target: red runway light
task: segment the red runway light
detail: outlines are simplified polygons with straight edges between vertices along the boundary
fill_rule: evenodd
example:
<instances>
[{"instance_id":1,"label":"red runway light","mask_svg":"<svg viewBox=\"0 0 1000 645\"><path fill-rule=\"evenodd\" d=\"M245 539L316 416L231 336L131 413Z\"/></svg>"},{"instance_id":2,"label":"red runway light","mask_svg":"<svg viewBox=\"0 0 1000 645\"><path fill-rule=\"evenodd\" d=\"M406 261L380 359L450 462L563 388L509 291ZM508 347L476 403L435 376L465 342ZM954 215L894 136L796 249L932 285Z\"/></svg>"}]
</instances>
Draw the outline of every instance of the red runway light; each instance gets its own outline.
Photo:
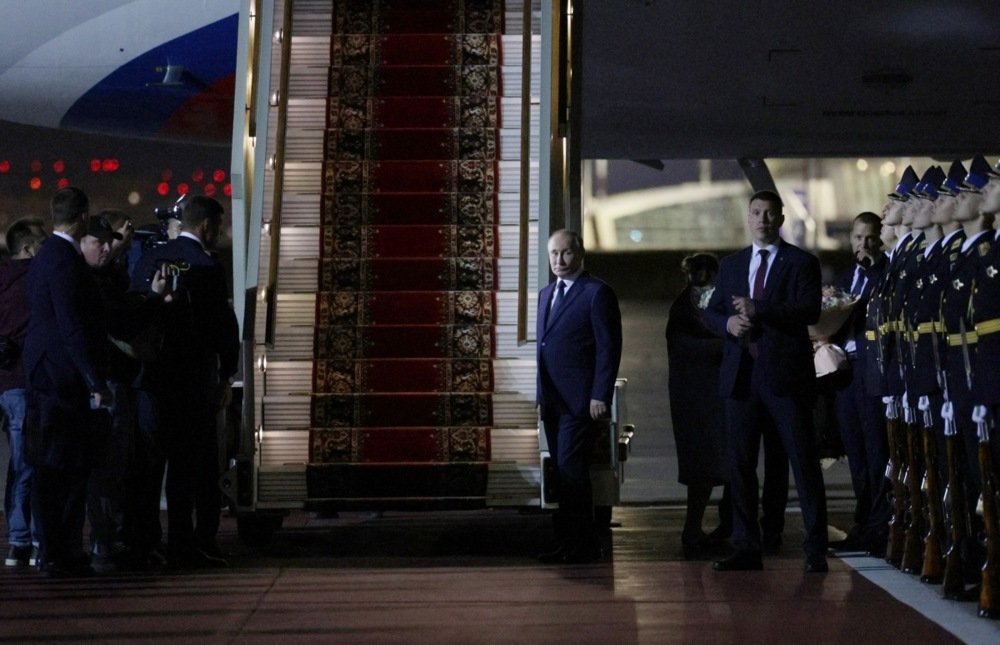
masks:
<instances>
[{"instance_id":1,"label":"red runway light","mask_svg":"<svg viewBox=\"0 0 1000 645\"><path fill-rule=\"evenodd\" d=\"M38 160L33 160L30 165L31 172L36 173L41 172L42 168L42 163Z\"/></svg>"},{"instance_id":2,"label":"red runway light","mask_svg":"<svg viewBox=\"0 0 1000 645\"><path fill-rule=\"evenodd\" d=\"M38 190L42 187L42 182L41 178L37 177L32 177L29 182L29 186L31 190Z\"/></svg>"},{"instance_id":3,"label":"red runway light","mask_svg":"<svg viewBox=\"0 0 1000 645\"><path fill-rule=\"evenodd\" d=\"M52 167L53 171L58 174L62 174L65 170L65 162L60 159L53 162Z\"/></svg>"},{"instance_id":4,"label":"red runway light","mask_svg":"<svg viewBox=\"0 0 1000 645\"><path fill-rule=\"evenodd\" d=\"M204 184L203 191L206 196L212 197L216 194L217 190L215 184Z\"/></svg>"},{"instance_id":5,"label":"red runway light","mask_svg":"<svg viewBox=\"0 0 1000 645\"><path fill-rule=\"evenodd\" d=\"M0 160L0 173L5 174L9 172L11 168L11 164L10 164L9 160L3 159L5 160Z\"/></svg>"},{"instance_id":6,"label":"red runway light","mask_svg":"<svg viewBox=\"0 0 1000 645\"><path fill-rule=\"evenodd\" d=\"M170 191L170 185L165 181L161 182L157 185L157 191L160 196L166 196Z\"/></svg>"},{"instance_id":7,"label":"red runway light","mask_svg":"<svg viewBox=\"0 0 1000 645\"><path fill-rule=\"evenodd\" d=\"M223 194L227 197L231 197L232 195L232 187L230 183L226 183L223 188Z\"/></svg>"},{"instance_id":8,"label":"red runway light","mask_svg":"<svg viewBox=\"0 0 1000 645\"><path fill-rule=\"evenodd\" d=\"M70 186L70 180L65 177L61 177L57 182L57 186L60 190L66 188Z\"/></svg>"},{"instance_id":9,"label":"red runway light","mask_svg":"<svg viewBox=\"0 0 1000 645\"><path fill-rule=\"evenodd\" d=\"M197 183L201 183L204 178L204 171L201 169L195 169L192 173L192 180Z\"/></svg>"},{"instance_id":10,"label":"red runway light","mask_svg":"<svg viewBox=\"0 0 1000 645\"><path fill-rule=\"evenodd\" d=\"M189 192L190 188L187 183L181 183L177 185L176 191L180 195L185 195Z\"/></svg>"},{"instance_id":11,"label":"red runway light","mask_svg":"<svg viewBox=\"0 0 1000 645\"><path fill-rule=\"evenodd\" d=\"M102 163L100 159L92 159L89 166L91 171L95 173L99 172L102 167Z\"/></svg>"},{"instance_id":12,"label":"red runway light","mask_svg":"<svg viewBox=\"0 0 1000 645\"><path fill-rule=\"evenodd\" d=\"M217 183L221 183L225 180L227 175L225 171L221 169L216 169L213 173L213 181Z\"/></svg>"},{"instance_id":13,"label":"red runway light","mask_svg":"<svg viewBox=\"0 0 1000 645\"><path fill-rule=\"evenodd\" d=\"M101 169L105 172L116 172L119 168L119 163L117 159L113 158L104 159L101 165Z\"/></svg>"}]
</instances>

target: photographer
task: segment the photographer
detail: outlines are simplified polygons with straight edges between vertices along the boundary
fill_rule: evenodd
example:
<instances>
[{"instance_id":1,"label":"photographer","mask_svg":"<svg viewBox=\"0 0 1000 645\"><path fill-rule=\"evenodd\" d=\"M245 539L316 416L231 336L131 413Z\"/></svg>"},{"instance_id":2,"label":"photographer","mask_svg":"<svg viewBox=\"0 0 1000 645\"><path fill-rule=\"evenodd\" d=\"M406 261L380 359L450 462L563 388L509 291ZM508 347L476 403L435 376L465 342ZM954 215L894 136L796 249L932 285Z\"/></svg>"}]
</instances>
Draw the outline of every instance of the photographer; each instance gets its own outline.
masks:
<instances>
[{"instance_id":1,"label":"photographer","mask_svg":"<svg viewBox=\"0 0 1000 645\"><path fill-rule=\"evenodd\" d=\"M148 569L148 555L145 549L124 548L131 547L137 494L136 474L151 471L144 444L136 436L136 404L133 384L140 371L139 357L163 334L157 322L163 317L165 302L171 301L165 280L159 271L154 277L149 295L128 292L129 282L124 265L118 262L131 240L131 222L123 212L105 210L100 215L89 217L87 233L81 241L81 249L99 291L107 322L109 340L116 347L108 352L108 383L114 394L107 445L102 459L91 472L88 488L88 516L91 527L91 565L97 572L109 572L121 567Z\"/></svg>"},{"instance_id":2,"label":"photographer","mask_svg":"<svg viewBox=\"0 0 1000 645\"><path fill-rule=\"evenodd\" d=\"M141 383L146 403L152 406L143 413L168 461L166 489L168 508L168 564L175 568L224 566L226 561L215 540L221 513L221 494L217 485L220 472L217 421L218 411L228 403L230 378L236 371L239 349L238 325L230 302L224 267L210 254L221 228L223 208L216 200L201 195L185 200L182 209L182 230L177 238L147 251L132 276L132 289L144 294L151 289L151 279L164 268L172 275L173 303L165 320L164 348L154 359L144 361Z\"/></svg>"}]
</instances>

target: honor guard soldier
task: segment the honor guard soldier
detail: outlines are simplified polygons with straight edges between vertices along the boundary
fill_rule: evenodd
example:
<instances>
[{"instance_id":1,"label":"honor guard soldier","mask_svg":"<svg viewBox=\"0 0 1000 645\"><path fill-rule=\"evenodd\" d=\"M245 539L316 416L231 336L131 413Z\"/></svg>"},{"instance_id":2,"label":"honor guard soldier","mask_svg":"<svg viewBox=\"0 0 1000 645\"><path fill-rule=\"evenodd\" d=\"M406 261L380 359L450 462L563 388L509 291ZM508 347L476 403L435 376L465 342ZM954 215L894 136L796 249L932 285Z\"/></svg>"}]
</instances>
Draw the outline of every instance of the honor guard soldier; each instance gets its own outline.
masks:
<instances>
[{"instance_id":1,"label":"honor guard soldier","mask_svg":"<svg viewBox=\"0 0 1000 645\"><path fill-rule=\"evenodd\" d=\"M865 332L866 350L874 360L868 361L866 383L871 395L881 397L885 404L889 461L885 476L891 485L893 512L889 527L885 556L888 561L898 565L902 560L905 495L901 478L902 458L898 450L899 409L898 400L889 394L889 372L896 349L895 340L890 332L889 310L903 252L909 240L909 234L899 239L899 231L902 221L901 213L918 180L912 167L907 167L894 191L888 195L888 199L883 209L882 241L889 250L889 265L873 289L866 313Z\"/></svg>"},{"instance_id":2,"label":"honor guard soldier","mask_svg":"<svg viewBox=\"0 0 1000 645\"><path fill-rule=\"evenodd\" d=\"M904 572L919 573L922 562L922 539L923 527L922 498L919 475L922 471L922 452L919 448L920 432L917 422L916 405L906 396L906 377L913 369L913 352L912 341L903 313L906 298L914 288L922 268L927 241L923 232L912 228L916 214L924 208L918 197L919 192L936 183L940 169L932 166L927 170L902 208L900 226L896 229L902 231L899 262L896 266L898 271L888 303L886 332L895 339L895 350L892 355L887 375L888 395L898 402L902 413L901 432L896 436L897 449L903 468L899 474L903 479L907 503L905 539L900 566Z\"/></svg>"},{"instance_id":3,"label":"honor guard soldier","mask_svg":"<svg viewBox=\"0 0 1000 645\"><path fill-rule=\"evenodd\" d=\"M996 436L995 421L1000 403L1000 384L993 371L1000 353L1000 275L1000 247L995 241L991 254L980 263L973 294L972 311L977 342L977 363L980 369L973 379L972 397L975 404L973 415L977 438L977 455L981 484L981 495L979 503L986 538L984 560L981 570L978 612L980 616L995 618L1000 617L1000 521L997 495L1000 490L997 479L997 467L1000 462L1000 444ZM989 165L981 165L983 171L978 177L986 180L981 189L984 198L979 210L987 221L993 219L1000 210L1000 177L995 169L985 170Z\"/></svg>"},{"instance_id":4,"label":"honor guard soldier","mask_svg":"<svg viewBox=\"0 0 1000 645\"><path fill-rule=\"evenodd\" d=\"M956 472L958 487L951 487L953 501L965 505L951 514L950 520L953 526L953 557L947 564L956 566L961 559L961 572L946 571L944 593L947 598L965 598L964 584L977 582L980 566L983 560L982 549L975 537L980 531L978 516L973 512L981 490L981 479L976 464L978 460L978 439L972 419L972 395L978 346L971 300L977 277L993 253L993 237L989 218L981 214L982 189L989 180L990 165L978 156L972 163L962 188L955 216L965 229L966 239L953 263L949 282L944 289L942 305L942 320L947 336L947 350L943 356L946 400L942 407L946 440L952 443L950 459Z\"/></svg>"},{"instance_id":5,"label":"honor guard soldier","mask_svg":"<svg viewBox=\"0 0 1000 645\"><path fill-rule=\"evenodd\" d=\"M943 502L944 484L947 478L946 449L940 412L943 403L941 357L945 350L940 315L942 292L950 272L949 258L956 256L966 236L952 216L957 205L957 190L967 173L961 161L954 161L947 176L937 174L940 184L930 181L917 186L919 200L914 217L914 229L921 231L928 243L924 251L924 260L910 291L905 297L903 334L912 352L905 383L909 404L919 411L915 425L922 436L916 446L923 454L923 488L925 495L926 534L923 541L922 581L937 584L944 580L944 547L947 542Z\"/></svg>"}]
</instances>

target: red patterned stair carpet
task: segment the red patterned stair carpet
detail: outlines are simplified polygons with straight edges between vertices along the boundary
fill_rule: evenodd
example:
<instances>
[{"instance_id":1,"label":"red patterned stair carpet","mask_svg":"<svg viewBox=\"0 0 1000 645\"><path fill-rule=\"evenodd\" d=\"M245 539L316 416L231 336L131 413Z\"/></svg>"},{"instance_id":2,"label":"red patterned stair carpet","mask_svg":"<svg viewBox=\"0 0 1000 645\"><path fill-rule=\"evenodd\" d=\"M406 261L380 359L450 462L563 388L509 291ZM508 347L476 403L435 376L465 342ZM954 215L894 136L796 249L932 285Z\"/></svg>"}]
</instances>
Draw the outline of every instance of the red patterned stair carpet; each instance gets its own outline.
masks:
<instances>
[{"instance_id":1,"label":"red patterned stair carpet","mask_svg":"<svg viewBox=\"0 0 1000 645\"><path fill-rule=\"evenodd\" d=\"M492 408L497 238L497 169L499 130L501 0L338 0L335 4L323 181L322 254L317 301L308 498L344 507L385 505L480 506L485 502Z\"/></svg>"}]
</instances>

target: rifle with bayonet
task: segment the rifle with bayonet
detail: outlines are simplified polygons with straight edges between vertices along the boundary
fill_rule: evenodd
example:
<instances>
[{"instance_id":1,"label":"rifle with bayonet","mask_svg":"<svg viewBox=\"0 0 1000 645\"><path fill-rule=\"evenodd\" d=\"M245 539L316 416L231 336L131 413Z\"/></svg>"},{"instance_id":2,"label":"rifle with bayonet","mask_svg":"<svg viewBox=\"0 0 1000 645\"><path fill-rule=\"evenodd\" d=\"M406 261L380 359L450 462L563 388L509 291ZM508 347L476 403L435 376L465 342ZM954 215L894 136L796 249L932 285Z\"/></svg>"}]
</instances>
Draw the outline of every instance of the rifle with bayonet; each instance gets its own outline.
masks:
<instances>
[{"instance_id":1,"label":"rifle with bayonet","mask_svg":"<svg viewBox=\"0 0 1000 645\"><path fill-rule=\"evenodd\" d=\"M906 573L919 574L922 568L923 548L923 497L921 486L923 478L920 468L921 450L920 431L913 408L909 402L905 391L902 397L904 422L906 465L903 481L906 488L909 507L909 517L906 526L901 570ZM903 346L899 337L905 334L906 345L910 350L909 356L911 363L914 359L912 341L902 316L896 326L896 337L901 381L905 384L906 357L902 353ZM909 368L914 369L915 365L910 364Z\"/></svg>"},{"instance_id":2,"label":"rifle with bayonet","mask_svg":"<svg viewBox=\"0 0 1000 645\"><path fill-rule=\"evenodd\" d=\"M945 565L942 592L946 599L960 600L965 596L964 575L964 563L963 549L970 533L970 519L966 503L966 490L959 471L959 462L963 448L959 442L954 416L954 411L951 401L946 401L942 409L942 415L945 421L944 428L946 443L948 482L945 494L945 500L948 513L950 544L945 556Z\"/></svg>"},{"instance_id":3,"label":"rifle with bayonet","mask_svg":"<svg viewBox=\"0 0 1000 645\"><path fill-rule=\"evenodd\" d=\"M942 583L944 570L943 545L945 533L944 522L944 513L938 467L939 463L937 445L934 428L934 420L930 396L922 396L920 402L923 424L923 446L925 471L922 488L924 495L924 507L926 511L927 532L924 538L923 564L920 578L922 582L933 584ZM937 340L936 323L931 323L929 341L934 347L935 369L939 370L936 347ZM919 345L920 340L918 335L915 342Z\"/></svg>"},{"instance_id":4,"label":"rifle with bayonet","mask_svg":"<svg viewBox=\"0 0 1000 645\"><path fill-rule=\"evenodd\" d=\"M938 318L941 322L937 329L932 330L932 349L937 381L942 393L943 404L941 412L946 451L946 480L942 500L945 527L945 533L951 540L944 554L944 563L942 592L945 598L956 599L964 593L964 559L962 555L962 545L967 540L970 524L965 501L965 489L959 473L958 452L961 448L957 442L957 430L954 420L954 413L949 391L947 377L941 357L939 342L947 342L947 331L943 325L943 293L939 301Z\"/></svg>"},{"instance_id":5,"label":"rifle with bayonet","mask_svg":"<svg viewBox=\"0 0 1000 645\"><path fill-rule=\"evenodd\" d=\"M887 396L882 399L886 406L886 429L889 452L885 475L891 483L891 492L892 512L889 522L889 532L885 560L897 567L901 563L905 538L904 522L906 505L906 492L902 478L902 467L903 462L900 447L899 407L895 397ZM881 302L876 303L873 299L868 306L877 305L874 328L880 374L885 380L887 365L884 343Z\"/></svg>"},{"instance_id":6,"label":"rifle with bayonet","mask_svg":"<svg viewBox=\"0 0 1000 645\"><path fill-rule=\"evenodd\" d=\"M989 418L982 406L977 406L977 412L974 418L977 426L978 442L978 458L982 481L980 502L983 516L985 535L986 557L981 570L981 582L978 612L979 617L1000 618L1000 581L998 577L1000 573L1000 528L998 516L997 485L990 444Z\"/></svg>"}]
</instances>

